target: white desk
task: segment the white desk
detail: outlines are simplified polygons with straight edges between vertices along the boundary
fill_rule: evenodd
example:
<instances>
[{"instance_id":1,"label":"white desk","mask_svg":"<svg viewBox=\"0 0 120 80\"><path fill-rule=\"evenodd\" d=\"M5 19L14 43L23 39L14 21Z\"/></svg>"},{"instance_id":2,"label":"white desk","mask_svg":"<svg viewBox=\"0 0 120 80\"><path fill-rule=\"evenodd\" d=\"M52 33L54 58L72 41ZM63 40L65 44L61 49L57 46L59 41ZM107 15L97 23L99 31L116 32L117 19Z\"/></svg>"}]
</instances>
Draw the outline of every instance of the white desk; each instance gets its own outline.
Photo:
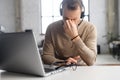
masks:
<instances>
[{"instance_id":1,"label":"white desk","mask_svg":"<svg viewBox=\"0 0 120 80\"><path fill-rule=\"evenodd\" d=\"M58 73L54 75L46 77L37 77L28 75L20 74L5 72L1 72L0 75L0 77L1 75L0 80L120 80L120 66L89 66L91 67L87 66L85 67L78 67L76 71L72 71L71 69L60 73Z\"/></svg>"}]
</instances>

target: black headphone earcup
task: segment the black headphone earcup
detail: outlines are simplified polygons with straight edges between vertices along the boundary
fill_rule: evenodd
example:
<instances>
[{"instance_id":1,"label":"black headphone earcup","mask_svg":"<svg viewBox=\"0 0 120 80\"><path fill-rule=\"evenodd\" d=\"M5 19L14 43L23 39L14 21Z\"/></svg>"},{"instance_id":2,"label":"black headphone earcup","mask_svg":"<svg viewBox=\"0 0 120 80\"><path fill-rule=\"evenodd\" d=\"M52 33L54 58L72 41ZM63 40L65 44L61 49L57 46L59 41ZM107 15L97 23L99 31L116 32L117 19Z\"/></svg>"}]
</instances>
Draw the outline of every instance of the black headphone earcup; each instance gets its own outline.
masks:
<instances>
[{"instance_id":1,"label":"black headphone earcup","mask_svg":"<svg viewBox=\"0 0 120 80\"><path fill-rule=\"evenodd\" d=\"M83 14L86 12L82 11L81 13L81 17L79 18L84 18L85 15Z\"/></svg>"},{"instance_id":2,"label":"black headphone earcup","mask_svg":"<svg viewBox=\"0 0 120 80\"><path fill-rule=\"evenodd\" d=\"M60 8L60 14L62 17L62 8Z\"/></svg>"}]
</instances>

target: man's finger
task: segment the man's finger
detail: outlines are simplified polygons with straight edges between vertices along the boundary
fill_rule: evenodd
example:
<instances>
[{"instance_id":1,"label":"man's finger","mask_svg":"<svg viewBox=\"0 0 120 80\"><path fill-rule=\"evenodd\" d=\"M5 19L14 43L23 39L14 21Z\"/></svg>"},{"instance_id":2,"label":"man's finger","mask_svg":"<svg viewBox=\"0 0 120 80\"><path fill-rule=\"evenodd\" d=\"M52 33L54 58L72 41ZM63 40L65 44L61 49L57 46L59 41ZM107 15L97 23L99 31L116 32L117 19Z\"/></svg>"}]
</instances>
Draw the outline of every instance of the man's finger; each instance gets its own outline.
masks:
<instances>
[{"instance_id":1,"label":"man's finger","mask_svg":"<svg viewBox=\"0 0 120 80\"><path fill-rule=\"evenodd\" d=\"M73 58L76 60L80 59L80 56L77 56Z\"/></svg>"},{"instance_id":2,"label":"man's finger","mask_svg":"<svg viewBox=\"0 0 120 80\"><path fill-rule=\"evenodd\" d=\"M77 63L77 60L73 59L74 58L70 58L67 60L67 64L76 63Z\"/></svg>"},{"instance_id":3,"label":"man's finger","mask_svg":"<svg viewBox=\"0 0 120 80\"><path fill-rule=\"evenodd\" d=\"M70 20L66 20L67 27L70 31L71 29Z\"/></svg>"}]
</instances>

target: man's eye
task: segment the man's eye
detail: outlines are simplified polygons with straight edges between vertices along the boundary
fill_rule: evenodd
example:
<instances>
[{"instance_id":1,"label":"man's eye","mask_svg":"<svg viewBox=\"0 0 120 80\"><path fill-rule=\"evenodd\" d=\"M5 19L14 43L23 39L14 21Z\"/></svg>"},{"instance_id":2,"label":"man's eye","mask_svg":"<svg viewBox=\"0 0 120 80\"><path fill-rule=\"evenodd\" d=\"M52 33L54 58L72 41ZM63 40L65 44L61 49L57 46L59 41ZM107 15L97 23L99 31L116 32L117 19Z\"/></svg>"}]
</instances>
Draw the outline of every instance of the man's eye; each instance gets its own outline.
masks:
<instances>
[{"instance_id":1,"label":"man's eye","mask_svg":"<svg viewBox=\"0 0 120 80\"><path fill-rule=\"evenodd\" d=\"M72 19L74 21L77 19Z\"/></svg>"},{"instance_id":2,"label":"man's eye","mask_svg":"<svg viewBox=\"0 0 120 80\"><path fill-rule=\"evenodd\" d=\"M62 19L67 20L69 19L65 17Z\"/></svg>"},{"instance_id":3,"label":"man's eye","mask_svg":"<svg viewBox=\"0 0 120 80\"><path fill-rule=\"evenodd\" d=\"M64 20L68 20L66 17Z\"/></svg>"}]
</instances>

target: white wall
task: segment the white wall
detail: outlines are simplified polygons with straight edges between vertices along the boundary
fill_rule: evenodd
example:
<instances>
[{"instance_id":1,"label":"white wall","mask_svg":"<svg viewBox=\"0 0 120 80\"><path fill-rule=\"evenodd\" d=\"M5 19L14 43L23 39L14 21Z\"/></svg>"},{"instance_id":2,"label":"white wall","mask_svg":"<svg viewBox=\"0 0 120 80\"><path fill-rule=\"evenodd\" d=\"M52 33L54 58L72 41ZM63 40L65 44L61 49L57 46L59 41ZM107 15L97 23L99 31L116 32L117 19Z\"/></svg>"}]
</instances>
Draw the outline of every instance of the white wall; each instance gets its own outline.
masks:
<instances>
[{"instance_id":1,"label":"white wall","mask_svg":"<svg viewBox=\"0 0 120 80\"><path fill-rule=\"evenodd\" d=\"M36 36L37 41L40 41L38 40L42 38L38 38L40 37L41 26L40 11L40 0L21 0L21 24L22 30L31 29L33 30Z\"/></svg>"},{"instance_id":2,"label":"white wall","mask_svg":"<svg viewBox=\"0 0 120 80\"><path fill-rule=\"evenodd\" d=\"M105 35L106 35L107 30L106 29L107 25L107 21L106 18L107 20L106 13L106 0L90 0L90 21L91 23L92 21L93 25L94 23L97 28L98 43L99 45L100 43L101 49L101 53L107 53L108 51L107 43L106 42L106 38L102 37Z\"/></svg>"},{"instance_id":3,"label":"white wall","mask_svg":"<svg viewBox=\"0 0 120 80\"><path fill-rule=\"evenodd\" d=\"M15 5L14 4L15 0L0 0L0 25L3 25L4 26L6 30L4 31L9 32L14 32L15 30Z\"/></svg>"}]
</instances>

